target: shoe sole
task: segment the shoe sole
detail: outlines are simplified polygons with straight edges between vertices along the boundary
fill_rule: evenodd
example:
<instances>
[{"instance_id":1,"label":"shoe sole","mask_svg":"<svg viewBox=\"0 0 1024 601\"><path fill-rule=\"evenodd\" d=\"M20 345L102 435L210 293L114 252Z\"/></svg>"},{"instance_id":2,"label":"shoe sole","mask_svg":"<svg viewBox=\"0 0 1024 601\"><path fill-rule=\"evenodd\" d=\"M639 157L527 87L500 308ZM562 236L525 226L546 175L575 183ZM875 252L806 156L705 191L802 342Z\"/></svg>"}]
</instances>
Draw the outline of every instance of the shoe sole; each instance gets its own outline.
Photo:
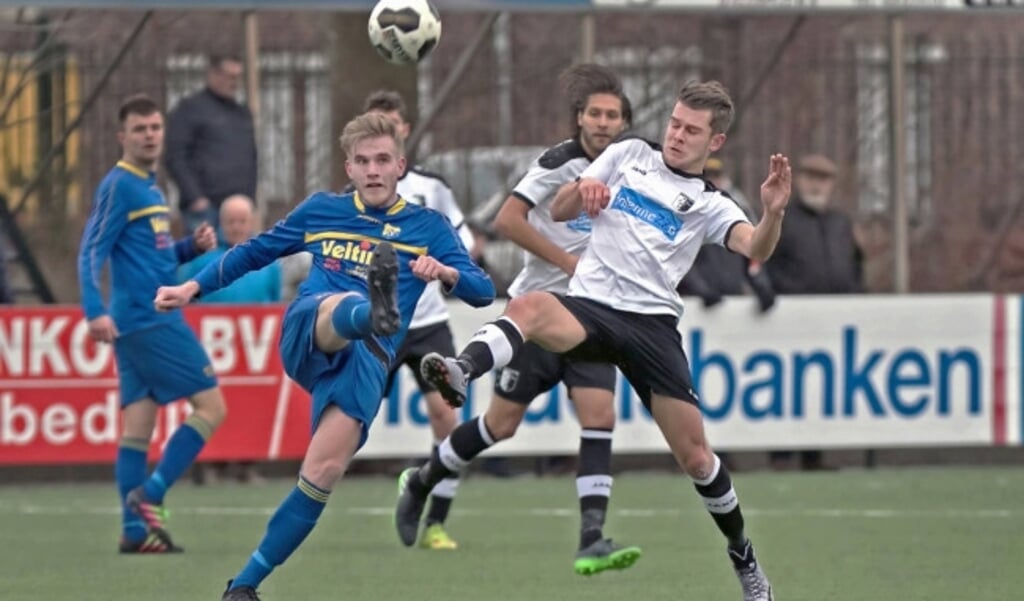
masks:
<instances>
[{"instance_id":1,"label":"shoe sole","mask_svg":"<svg viewBox=\"0 0 1024 601\"><path fill-rule=\"evenodd\" d=\"M403 525L400 515L402 514L403 499L406 495L408 480L412 475L418 471L418 468L407 468L400 474L398 482L398 499L394 519L394 524L400 540L404 546L409 547L413 546L416 542L419 532L419 516L416 517L415 526Z\"/></svg>"},{"instance_id":2,"label":"shoe sole","mask_svg":"<svg viewBox=\"0 0 1024 601\"><path fill-rule=\"evenodd\" d=\"M576 561L574 565L574 569L577 574L585 576L591 576L607 570L624 570L630 568L638 561L643 552L637 547L628 547L614 552L605 558L582 558Z\"/></svg>"},{"instance_id":3,"label":"shoe sole","mask_svg":"<svg viewBox=\"0 0 1024 601\"><path fill-rule=\"evenodd\" d=\"M448 404L454 408L459 408L464 405L466 398L465 394L455 389L449 382L450 373L443 357L436 353L428 353L421 361L420 369L421 375L425 380L435 387Z\"/></svg>"},{"instance_id":4,"label":"shoe sole","mask_svg":"<svg viewBox=\"0 0 1024 601\"><path fill-rule=\"evenodd\" d=\"M399 331L401 323L397 298L398 262L397 255L392 244L383 241L375 249L368 268L367 282L370 296L372 329L376 335L385 336L391 336Z\"/></svg>"}]
</instances>

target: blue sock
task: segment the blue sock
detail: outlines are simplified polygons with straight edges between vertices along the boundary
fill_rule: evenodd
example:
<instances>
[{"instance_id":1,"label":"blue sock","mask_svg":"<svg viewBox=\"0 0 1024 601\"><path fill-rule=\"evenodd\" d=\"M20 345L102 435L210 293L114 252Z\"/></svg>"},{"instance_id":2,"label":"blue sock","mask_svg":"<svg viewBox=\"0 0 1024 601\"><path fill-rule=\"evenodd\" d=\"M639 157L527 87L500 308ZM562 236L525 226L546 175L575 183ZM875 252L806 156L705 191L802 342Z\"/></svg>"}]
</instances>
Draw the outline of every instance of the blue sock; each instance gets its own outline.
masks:
<instances>
[{"instance_id":1,"label":"blue sock","mask_svg":"<svg viewBox=\"0 0 1024 601\"><path fill-rule=\"evenodd\" d=\"M139 541L145 538L147 532L145 524L140 518L127 508L124 502L126 495L135 488L143 484L146 478L148 441L140 439L123 438L118 449L115 467L115 475L122 508L123 536L127 541Z\"/></svg>"},{"instance_id":2,"label":"blue sock","mask_svg":"<svg viewBox=\"0 0 1024 601\"><path fill-rule=\"evenodd\" d=\"M214 430L202 417L193 414L175 431L168 443L156 468L144 484L145 498L156 504L162 504L166 492L189 467L198 455Z\"/></svg>"},{"instance_id":3,"label":"blue sock","mask_svg":"<svg viewBox=\"0 0 1024 601\"><path fill-rule=\"evenodd\" d=\"M268 523L266 534L246 565L233 581L232 588L245 586L257 588L273 569L284 562L300 545L313 529L326 504L330 492L317 487L300 475L297 485L279 507Z\"/></svg>"},{"instance_id":4,"label":"blue sock","mask_svg":"<svg viewBox=\"0 0 1024 601\"><path fill-rule=\"evenodd\" d=\"M372 331L370 304L368 300L356 294L350 294L341 300L335 307L332 313L332 324L338 335L348 340L356 340L364 338L370 335Z\"/></svg>"}]
</instances>

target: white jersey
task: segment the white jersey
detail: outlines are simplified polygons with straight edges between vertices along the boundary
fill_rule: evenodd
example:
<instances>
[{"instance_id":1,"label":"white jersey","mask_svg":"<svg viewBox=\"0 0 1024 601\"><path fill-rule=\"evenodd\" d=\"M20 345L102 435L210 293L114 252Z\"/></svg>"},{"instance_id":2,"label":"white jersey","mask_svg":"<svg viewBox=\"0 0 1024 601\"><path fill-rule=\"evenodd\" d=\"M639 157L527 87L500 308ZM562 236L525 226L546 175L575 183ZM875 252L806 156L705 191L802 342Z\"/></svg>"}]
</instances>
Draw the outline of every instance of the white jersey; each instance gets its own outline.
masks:
<instances>
[{"instance_id":1,"label":"white jersey","mask_svg":"<svg viewBox=\"0 0 1024 601\"><path fill-rule=\"evenodd\" d=\"M398 194L407 201L440 212L448 218L458 233L467 250L471 250L474 242L472 234L465 225L463 215L455 200L451 190L440 176L423 170L417 167L411 167L397 183ZM427 285L418 302L410 323L410 329L416 329L447 321L450 316L439 282L435 281Z\"/></svg>"},{"instance_id":2,"label":"white jersey","mask_svg":"<svg viewBox=\"0 0 1024 601\"><path fill-rule=\"evenodd\" d=\"M681 172L666 165L659 147L641 139L629 139L612 144L583 172L582 176L601 180L608 185L611 197L608 207L594 219L590 243L578 265L568 291L568 295L591 299L619 310L647 314L671 314L681 316L684 304L676 291L677 285L691 267L702 245L708 243L724 245L733 225L749 222L742 209L699 176Z\"/></svg>"},{"instance_id":3,"label":"white jersey","mask_svg":"<svg viewBox=\"0 0 1024 601\"><path fill-rule=\"evenodd\" d=\"M554 222L550 215L550 207L560 187L575 180L591 163L578 140L570 139L548 149L530 165L528 172L513 189L512 194L532 207L527 216L528 221L541 235L571 254L580 255L586 247L590 237L591 225L589 217L585 213L576 219L566 222ZM524 267L509 287L509 296L514 297L536 290L564 293L568 290L570 276L557 266L529 252L524 250Z\"/></svg>"}]
</instances>

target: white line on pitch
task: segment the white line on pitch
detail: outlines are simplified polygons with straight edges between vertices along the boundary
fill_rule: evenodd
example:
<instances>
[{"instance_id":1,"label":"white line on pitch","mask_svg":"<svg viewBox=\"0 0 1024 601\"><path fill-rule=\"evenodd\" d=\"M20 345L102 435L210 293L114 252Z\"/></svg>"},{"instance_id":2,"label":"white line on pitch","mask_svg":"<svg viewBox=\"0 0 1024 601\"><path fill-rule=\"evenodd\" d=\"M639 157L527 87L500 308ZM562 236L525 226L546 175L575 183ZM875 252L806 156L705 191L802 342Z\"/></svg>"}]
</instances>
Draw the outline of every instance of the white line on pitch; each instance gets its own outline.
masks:
<instances>
[{"instance_id":1,"label":"white line on pitch","mask_svg":"<svg viewBox=\"0 0 1024 601\"><path fill-rule=\"evenodd\" d=\"M972 519L976 518L1005 519L1024 517L1024 510L1002 509L978 509L918 510L877 508L863 509L815 508L774 509L748 508L743 510L747 516L772 517L812 517L840 519L881 519L904 518ZM0 514L41 515L115 515L121 512L114 506L92 507L70 506L60 507L25 504L0 503ZM574 508L523 508L505 511L491 509L455 508L454 512L460 516L505 517L575 517L579 512ZM207 516L270 516L277 508L271 507L230 507L200 506L196 507L174 507L172 511L176 514ZM704 513L699 509L626 509L611 510L612 515L625 518L650 519ZM328 509L351 515L392 517L394 507L364 507L352 506Z\"/></svg>"}]
</instances>

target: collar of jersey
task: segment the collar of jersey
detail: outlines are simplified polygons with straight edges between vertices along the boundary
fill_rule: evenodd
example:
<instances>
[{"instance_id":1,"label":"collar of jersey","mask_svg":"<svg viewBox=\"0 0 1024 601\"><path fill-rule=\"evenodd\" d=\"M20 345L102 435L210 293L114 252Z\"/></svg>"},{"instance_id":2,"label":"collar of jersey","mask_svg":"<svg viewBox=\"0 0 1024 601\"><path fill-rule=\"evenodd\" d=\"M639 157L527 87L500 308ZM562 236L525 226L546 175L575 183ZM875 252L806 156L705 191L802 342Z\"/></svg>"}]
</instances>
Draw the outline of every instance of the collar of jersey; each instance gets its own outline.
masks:
<instances>
[{"instance_id":1,"label":"collar of jersey","mask_svg":"<svg viewBox=\"0 0 1024 601\"><path fill-rule=\"evenodd\" d=\"M148 180L152 178L153 174L142 169L124 160L119 160L116 164L116 166L140 178Z\"/></svg>"},{"instance_id":2,"label":"collar of jersey","mask_svg":"<svg viewBox=\"0 0 1024 601\"><path fill-rule=\"evenodd\" d=\"M664 155L662 155L662 161L666 168L675 174L684 177L689 178L702 179L702 174L697 174L689 173L673 167L668 164L664 159Z\"/></svg>"},{"instance_id":3,"label":"collar of jersey","mask_svg":"<svg viewBox=\"0 0 1024 601\"><path fill-rule=\"evenodd\" d=\"M398 195L398 200L384 212L389 216L397 214L405 208L406 204L405 199ZM353 192L353 201L357 209L361 213L367 213L367 208L360 198L358 191ZM371 210L377 212L380 210L374 209Z\"/></svg>"}]
</instances>

